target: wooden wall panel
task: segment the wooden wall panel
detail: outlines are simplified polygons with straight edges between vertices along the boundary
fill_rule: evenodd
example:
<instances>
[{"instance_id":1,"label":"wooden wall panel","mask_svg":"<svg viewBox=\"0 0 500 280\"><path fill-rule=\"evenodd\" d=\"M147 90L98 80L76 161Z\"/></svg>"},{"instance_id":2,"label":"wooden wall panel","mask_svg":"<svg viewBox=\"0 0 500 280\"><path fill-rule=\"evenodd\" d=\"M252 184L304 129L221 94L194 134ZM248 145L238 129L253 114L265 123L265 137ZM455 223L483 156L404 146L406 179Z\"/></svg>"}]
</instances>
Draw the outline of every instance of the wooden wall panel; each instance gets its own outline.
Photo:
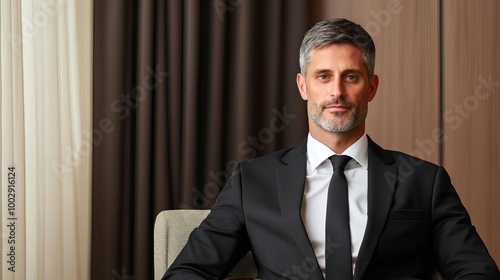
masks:
<instances>
[{"instance_id":1,"label":"wooden wall panel","mask_svg":"<svg viewBox=\"0 0 500 280\"><path fill-rule=\"evenodd\" d=\"M443 87L444 95L443 114L446 139L444 143L444 165L449 172L463 202L471 214L472 220L494 258L500 264L500 156L500 96L500 30L500 1L494 0L471 1L463 0L443 0Z\"/></svg>"},{"instance_id":2,"label":"wooden wall panel","mask_svg":"<svg viewBox=\"0 0 500 280\"><path fill-rule=\"evenodd\" d=\"M429 0L410 1L388 0L377 0L371 1L357 0L355 1L323 1L315 7L313 21L336 17L345 17L362 25L372 36L375 42L377 50L376 68L375 72L380 76L380 83L377 95L370 104L367 125L367 133L377 142L387 148L401 150L431 161L437 163L439 159L439 144L436 140L435 134L439 128L439 48L438 31L439 7L437 1Z\"/></svg>"}]
</instances>

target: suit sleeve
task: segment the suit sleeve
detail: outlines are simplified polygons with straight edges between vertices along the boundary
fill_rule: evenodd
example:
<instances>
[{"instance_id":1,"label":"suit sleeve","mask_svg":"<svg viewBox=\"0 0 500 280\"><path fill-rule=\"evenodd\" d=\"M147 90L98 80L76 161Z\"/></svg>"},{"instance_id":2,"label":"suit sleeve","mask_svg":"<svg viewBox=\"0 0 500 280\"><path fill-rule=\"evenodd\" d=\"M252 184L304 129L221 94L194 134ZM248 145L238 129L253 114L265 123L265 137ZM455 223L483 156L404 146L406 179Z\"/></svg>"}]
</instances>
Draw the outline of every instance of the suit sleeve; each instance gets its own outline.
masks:
<instances>
[{"instance_id":1,"label":"suit sleeve","mask_svg":"<svg viewBox=\"0 0 500 280\"><path fill-rule=\"evenodd\" d=\"M442 275L447 279L500 279L500 273L495 263L489 254L483 242L472 224L469 216L459 197L451 183L449 176L443 168L439 167L436 174L432 202L432 246L438 267Z\"/></svg>"},{"instance_id":2,"label":"suit sleeve","mask_svg":"<svg viewBox=\"0 0 500 280\"><path fill-rule=\"evenodd\" d=\"M248 239L246 232L242 207L240 171L240 165L236 165L230 180L221 192L209 215L191 234L186 245L169 268L162 279L223 279L237 263L249 250Z\"/></svg>"}]
</instances>

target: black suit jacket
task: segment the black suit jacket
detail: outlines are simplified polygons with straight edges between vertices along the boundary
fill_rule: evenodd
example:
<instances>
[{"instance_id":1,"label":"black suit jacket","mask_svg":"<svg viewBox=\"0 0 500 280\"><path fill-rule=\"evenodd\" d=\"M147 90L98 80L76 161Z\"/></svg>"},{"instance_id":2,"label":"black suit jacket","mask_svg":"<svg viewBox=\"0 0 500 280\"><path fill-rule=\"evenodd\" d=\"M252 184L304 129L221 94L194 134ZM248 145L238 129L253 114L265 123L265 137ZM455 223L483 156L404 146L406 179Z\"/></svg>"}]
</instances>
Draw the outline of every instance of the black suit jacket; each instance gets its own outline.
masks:
<instances>
[{"instance_id":1,"label":"black suit jacket","mask_svg":"<svg viewBox=\"0 0 500 280\"><path fill-rule=\"evenodd\" d=\"M448 175L443 168L402 153L384 150L369 139L368 200L368 219L365 233L355 268L354 279L425 279L429 271L436 266L446 279L500 279L499 271L473 226L467 213L451 183ZM235 167L232 177L219 196L209 215L191 235L188 243L166 273L163 279L222 279L248 250L252 251L259 273L259 279L324 279L302 221L300 212L304 189L306 172L306 140L297 147L280 151L242 163Z\"/></svg>"}]
</instances>

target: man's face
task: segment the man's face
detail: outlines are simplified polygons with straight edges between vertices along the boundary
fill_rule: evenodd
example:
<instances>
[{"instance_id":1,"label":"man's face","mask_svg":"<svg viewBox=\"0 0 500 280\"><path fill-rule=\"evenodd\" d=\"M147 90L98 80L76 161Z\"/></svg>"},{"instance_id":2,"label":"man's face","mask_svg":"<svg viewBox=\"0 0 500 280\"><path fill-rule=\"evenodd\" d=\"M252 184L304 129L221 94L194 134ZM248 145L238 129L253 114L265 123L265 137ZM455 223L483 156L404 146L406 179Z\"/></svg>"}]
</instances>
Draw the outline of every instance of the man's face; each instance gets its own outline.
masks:
<instances>
[{"instance_id":1,"label":"man's face","mask_svg":"<svg viewBox=\"0 0 500 280\"><path fill-rule=\"evenodd\" d=\"M345 44L333 44L320 49L312 50L310 63L307 68L306 78L298 73L297 82L302 98L307 101L308 114L313 123L324 130L331 132L346 132L357 128L364 130L364 124L368 109L368 102L374 98L378 84L378 78L375 74L369 81L367 69L363 62L363 52L353 45Z\"/></svg>"}]
</instances>

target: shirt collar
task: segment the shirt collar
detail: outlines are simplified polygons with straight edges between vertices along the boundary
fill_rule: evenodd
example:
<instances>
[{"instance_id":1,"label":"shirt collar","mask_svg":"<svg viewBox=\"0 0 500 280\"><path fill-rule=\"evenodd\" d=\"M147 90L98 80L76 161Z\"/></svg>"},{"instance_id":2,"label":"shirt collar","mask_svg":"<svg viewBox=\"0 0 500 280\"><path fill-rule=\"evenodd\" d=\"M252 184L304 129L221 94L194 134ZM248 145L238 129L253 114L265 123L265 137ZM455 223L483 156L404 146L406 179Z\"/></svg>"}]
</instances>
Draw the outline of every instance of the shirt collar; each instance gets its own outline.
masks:
<instances>
[{"instance_id":1,"label":"shirt collar","mask_svg":"<svg viewBox=\"0 0 500 280\"><path fill-rule=\"evenodd\" d=\"M309 133L307 143L307 156L313 170L315 169L323 162L331 156L336 154L332 150L325 145L314 138ZM347 155L354 159L360 164L362 168L367 169L368 167L368 140L366 134L365 134L341 154L343 155Z\"/></svg>"}]
</instances>

